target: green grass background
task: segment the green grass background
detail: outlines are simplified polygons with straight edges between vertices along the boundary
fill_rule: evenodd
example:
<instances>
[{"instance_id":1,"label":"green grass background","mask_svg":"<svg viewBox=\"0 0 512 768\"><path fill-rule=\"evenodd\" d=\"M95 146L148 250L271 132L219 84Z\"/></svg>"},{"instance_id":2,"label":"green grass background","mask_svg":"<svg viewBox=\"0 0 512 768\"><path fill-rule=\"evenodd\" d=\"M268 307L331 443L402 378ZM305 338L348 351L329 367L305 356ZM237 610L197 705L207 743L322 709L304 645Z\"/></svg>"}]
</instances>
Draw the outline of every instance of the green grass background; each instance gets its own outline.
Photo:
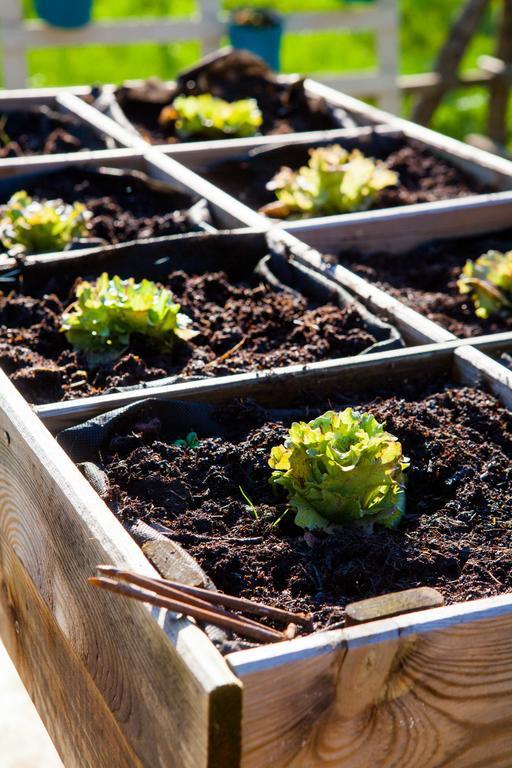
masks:
<instances>
[{"instance_id":1,"label":"green grass background","mask_svg":"<svg viewBox=\"0 0 512 768\"><path fill-rule=\"evenodd\" d=\"M163 78L173 77L181 68L194 62L200 54L199 44L193 40L172 45L141 44L122 46L89 46L77 49L32 50L29 54L30 81L32 86L63 85L98 82L119 82L126 78L145 77L155 74ZM374 37L370 31L355 33L329 31L285 35L281 65L284 72L299 72L311 74L326 72L346 72L373 68L376 62ZM429 71L454 17L464 0L399 0L401 23L401 73L416 73ZM484 132L486 91L480 87L455 91L446 97L435 118L435 128L460 138L471 132ZM94 0L94 15L95 19L150 15L186 15L195 9L195 0ZM468 51L464 61L464 67L475 66L477 57L483 53L493 53L494 45L493 37L500 0L494 0L479 33ZM347 7L342 0L255 0L254 5L267 5L284 11L315 10L334 10ZM239 0L224 0L224 9L252 3ZM34 16L30 0L25 0L26 16ZM354 12L358 12L357 5L350 5ZM404 112L408 111L409 105L404 102Z\"/></svg>"}]
</instances>

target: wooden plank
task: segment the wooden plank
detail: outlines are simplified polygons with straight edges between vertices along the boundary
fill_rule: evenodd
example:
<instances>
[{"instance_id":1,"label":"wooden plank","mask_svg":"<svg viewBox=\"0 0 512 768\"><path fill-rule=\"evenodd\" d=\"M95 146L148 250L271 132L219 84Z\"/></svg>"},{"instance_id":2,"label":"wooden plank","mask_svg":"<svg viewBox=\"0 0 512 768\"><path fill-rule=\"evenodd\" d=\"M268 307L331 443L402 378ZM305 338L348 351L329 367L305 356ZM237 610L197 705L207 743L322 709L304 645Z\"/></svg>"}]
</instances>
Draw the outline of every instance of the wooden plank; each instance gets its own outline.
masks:
<instances>
[{"instance_id":1,"label":"wooden plank","mask_svg":"<svg viewBox=\"0 0 512 768\"><path fill-rule=\"evenodd\" d=\"M67 764L99 768L118 765L154 768L237 765L240 744L238 726L241 686L203 633L192 623L91 589L86 581L99 563L109 563L150 575L156 573L135 544L4 375L0 371L0 570L2 585L0 604L0 632Z\"/></svg>"},{"instance_id":2,"label":"wooden plank","mask_svg":"<svg viewBox=\"0 0 512 768\"><path fill-rule=\"evenodd\" d=\"M423 205L409 206L402 212L401 225L397 226L396 219L389 216L389 211L379 211L370 219L360 214L353 214L341 221L336 217L327 217L313 224L307 220L295 222L287 227L287 232L313 248L326 253L337 253L344 247L348 249L355 247L367 253L381 249L401 254L431 239L456 237L479 234L509 228L512 209L512 200L509 192L488 196L474 197L463 207L436 207L427 209L430 215L426 216Z\"/></svg>"},{"instance_id":3,"label":"wooden plank","mask_svg":"<svg viewBox=\"0 0 512 768\"><path fill-rule=\"evenodd\" d=\"M380 0L379 5L381 11L386 17L381 24L376 24L377 48L380 75L389 79L391 87L383 88L378 96L380 107L392 113L399 114L401 110L401 98L397 81L399 70L399 53L400 49L399 38L399 29L398 6L396 0Z\"/></svg>"},{"instance_id":4,"label":"wooden plank","mask_svg":"<svg viewBox=\"0 0 512 768\"><path fill-rule=\"evenodd\" d=\"M322 83L334 89L350 94L359 98L370 98L379 100L382 104L382 95L392 93L398 94L398 87L396 74L394 76L382 74L377 70L371 70L351 75L343 75L336 73L322 73L318 75L318 82ZM385 108L396 107L396 105L391 105L387 103Z\"/></svg>"},{"instance_id":5,"label":"wooden plank","mask_svg":"<svg viewBox=\"0 0 512 768\"><path fill-rule=\"evenodd\" d=\"M148 18L142 17L123 20L97 22L75 29L62 29L44 24L38 21L26 21L22 26L11 29L11 44L19 49L36 48L73 47L92 44L111 45L143 42L166 43L205 37L213 33L210 20L205 22L181 18ZM219 23L213 29L220 39L225 27Z\"/></svg>"},{"instance_id":6,"label":"wooden plank","mask_svg":"<svg viewBox=\"0 0 512 768\"><path fill-rule=\"evenodd\" d=\"M113 150L105 150L85 151L78 153L62 153L49 156L47 155L7 158L0 161L0 178L7 178L17 175L22 175L33 172L61 170L71 167L82 166L122 168L132 170L146 170L146 165L143 155L136 150L124 149L117 149Z\"/></svg>"},{"instance_id":7,"label":"wooden plank","mask_svg":"<svg viewBox=\"0 0 512 768\"><path fill-rule=\"evenodd\" d=\"M295 12L285 16L285 27L287 32L296 32L303 31L312 32L321 30L346 29L350 31L377 29L392 26L395 22L394 8L395 0L380 0L374 6L357 11L311 12Z\"/></svg>"},{"instance_id":8,"label":"wooden plank","mask_svg":"<svg viewBox=\"0 0 512 768\"><path fill-rule=\"evenodd\" d=\"M176 399L220 402L226 399L250 395L267 396L281 392L289 397L291 392L303 388L337 381L349 387L355 381L361 386L366 379L397 375L412 375L428 361L428 365L441 367L451 360L454 349L474 345L483 351L495 353L512 349L512 333L505 333L467 339L457 339L450 335L450 341L423 345L415 348L373 353L365 355L285 367L262 372L240 374L143 389L85 398L38 406L34 409L50 431L55 432L104 412L127 405L143 397L166 400ZM483 354L484 361L489 359Z\"/></svg>"},{"instance_id":9,"label":"wooden plank","mask_svg":"<svg viewBox=\"0 0 512 768\"><path fill-rule=\"evenodd\" d=\"M0 89L0 102L2 105L9 104L9 108L22 108L28 104L46 103L53 104L57 95L63 92L69 92L81 97L89 96L91 91L91 87L87 85L82 86L65 86L53 87L31 88L8 88Z\"/></svg>"},{"instance_id":10,"label":"wooden plank","mask_svg":"<svg viewBox=\"0 0 512 768\"><path fill-rule=\"evenodd\" d=\"M457 349L455 356L455 365L461 379L471 385L486 385L507 408L512 409L512 371L495 360L484 354L481 350L469 347Z\"/></svg>"},{"instance_id":11,"label":"wooden plank","mask_svg":"<svg viewBox=\"0 0 512 768\"><path fill-rule=\"evenodd\" d=\"M441 76L441 83L438 89L424 95L413 108L413 121L427 125L447 90L443 80L450 78L459 67L465 52L483 17L488 5L488 0L467 0L452 27L446 40L440 51L434 68Z\"/></svg>"},{"instance_id":12,"label":"wooden plank","mask_svg":"<svg viewBox=\"0 0 512 768\"><path fill-rule=\"evenodd\" d=\"M430 587L417 587L415 588L378 596L348 604L345 608L345 626L352 626L361 624L427 609L440 607L444 605L444 598L439 591Z\"/></svg>"},{"instance_id":13,"label":"wooden plank","mask_svg":"<svg viewBox=\"0 0 512 768\"><path fill-rule=\"evenodd\" d=\"M0 25L0 35L4 76L4 83L7 88L14 88L23 87L26 83L28 72L25 51L23 47L16 44L13 36L22 23L23 13L21 4L16 0L2 0L2 22Z\"/></svg>"},{"instance_id":14,"label":"wooden plank","mask_svg":"<svg viewBox=\"0 0 512 768\"><path fill-rule=\"evenodd\" d=\"M168 145L160 145L156 147L160 152L177 160L193 170L199 171L208 163L212 161L245 155L254 149L286 146L292 141L294 145L342 141L346 139L362 138L374 132L383 135L401 135L396 130L385 126L370 127L363 126L354 128L336 129L320 131L312 131L295 134L280 135L258 136L242 139L227 139Z\"/></svg>"},{"instance_id":15,"label":"wooden plank","mask_svg":"<svg viewBox=\"0 0 512 768\"><path fill-rule=\"evenodd\" d=\"M489 103L487 125L487 133L494 142L505 145L508 139L508 114L511 83L510 78L510 71L512 67L512 0L502 0L502 15L499 29L496 55L503 67L500 76L491 82L489 93ZM509 72L509 77L505 76L507 68Z\"/></svg>"},{"instance_id":16,"label":"wooden plank","mask_svg":"<svg viewBox=\"0 0 512 768\"><path fill-rule=\"evenodd\" d=\"M400 75L398 78L398 85L400 90L405 93L412 93L436 89L440 86L442 79L440 74L436 72L423 73L408 75ZM471 87L481 85L487 85L493 79L494 75L479 69L472 69L453 76L448 82L450 88L458 88Z\"/></svg>"},{"instance_id":17,"label":"wooden plank","mask_svg":"<svg viewBox=\"0 0 512 768\"><path fill-rule=\"evenodd\" d=\"M227 660L244 683L243 768L334 768L339 766L393 768L437 768L444 764L460 768L474 768L478 765L509 766L512 756L512 597L506 595L420 612L327 633L314 647L304 641L231 654ZM304 694L297 688L303 674L306 682Z\"/></svg>"}]
</instances>

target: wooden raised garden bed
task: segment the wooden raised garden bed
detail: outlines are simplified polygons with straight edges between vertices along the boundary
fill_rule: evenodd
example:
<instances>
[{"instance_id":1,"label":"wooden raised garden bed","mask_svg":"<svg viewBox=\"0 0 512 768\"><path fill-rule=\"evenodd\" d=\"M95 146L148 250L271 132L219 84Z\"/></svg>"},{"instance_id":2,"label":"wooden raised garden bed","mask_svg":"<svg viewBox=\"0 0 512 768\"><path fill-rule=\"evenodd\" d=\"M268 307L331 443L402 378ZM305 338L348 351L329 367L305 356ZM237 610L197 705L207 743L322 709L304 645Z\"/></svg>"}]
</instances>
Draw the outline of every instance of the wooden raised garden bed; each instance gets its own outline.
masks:
<instances>
[{"instance_id":1,"label":"wooden raised garden bed","mask_svg":"<svg viewBox=\"0 0 512 768\"><path fill-rule=\"evenodd\" d=\"M95 183L122 179L124 194L135 195L143 209L129 233L115 230L124 205L98 203L110 245L96 243L56 254L4 254L0 261L0 512L0 634L66 765L94 768L380 768L509 766L512 760L512 626L510 520L512 370L506 364L512 350L510 325L474 326L467 333L437 324L438 315L379 275L371 254L386 251L385 267L433 253L429 240L470 237L475 253L490 240L508 248L508 235L494 235L510 225L512 164L444 138L306 80L306 99L320 97L366 126L287 138L285 150L304 154L310 143L339 141L418 146L466 182L466 197L278 225L241 202L246 182L227 193L199 175L216 158L227 166L239 154L285 159L279 136L169 146L164 152L82 100L83 91L43 96L125 148L68 156L0 159L0 203L22 185L37 195L84 199L116 196L109 186L98 192ZM397 529L347 528L331 535L296 527L284 496L271 494L268 455L283 439L292 421L349 406L372 411L398 437L411 461L406 489L408 511ZM75 277L95 277L106 268L124 276L154 278L172 287L204 337L182 349L167 367L136 340L114 373L87 370L55 329ZM175 614L95 590L86 582L100 564L182 580L313 613L314 626L290 640L257 646ZM439 590L434 608L388 595L421 586ZM180 235L147 228L152 206L157 220L170 215ZM193 448L174 443L195 431L200 444ZM58 385L41 393L40 372ZM347 605L377 596L383 600L347 610ZM212 228L242 226L253 230L216 233ZM347 290L356 300L349 313ZM392 349L403 341L417 347ZM23 103L38 102L35 91ZM155 180L175 188L155 188Z\"/></svg>"},{"instance_id":2,"label":"wooden raised garden bed","mask_svg":"<svg viewBox=\"0 0 512 768\"><path fill-rule=\"evenodd\" d=\"M467 566L472 581L464 582L465 553L463 545L444 554L424 544L421 575L411 569L407 580L442 585L430 558L437 558L446 576L448 606L358 626L321 632L292 641L230 653L224 660L195 625L168 617L163 631L149 611L119 598L99 595L84 583L99 561L152 573L133 542L4 376L1 389L2 563L1 620L4 638L65 760L74 761L78 752L84 765L129 765L238 766L241 744L241 766L283 766L366 765L391 754L396 765L408 765L411 743L430 743L435 733L435 750L422 751L417 765L442 765L457 755L457 765L475 765L482 753L502 766L511 755L510 724L512 682L506 675L510 642L512 600L506 593L508 574L506 548L498 550L503 561L496 582L476 560ZM463 521L464 493L472 493L466 477L446 486L449 446L424 448L417 441L417 426L407 426L410 412L421 421L435 403L443 406L443 420L429 440L441 440L445 428L463 453L452 461L460 463L470 448L463 440L484 440L486 448L471 452L472 484L487 470L490 495L469 503L478 520L474 535L495 535L497 548L503 548L506 526L495 487L506 479L510 418L490 393L494 391L508 408L512 403L509 374L475 349L450 350L450 345L378 354L310 370L297 369L265 378L230 377L217 384L195 382L173 399L220 404L249 396L267 408L313 403L319 408L349 394L363 406L379 398L374 407L394 425L414 459L416 471L411 481L411 531L434 520L440 536L450 516L444 504L460 504L459 524L468 530L469 518ZM404 564L399 556L395 569L390 564L385 590L400 587ZM358 596L372 593L371 568L356 591ZM398 533L386 537L387 545L404 546ZM397 726L406 710L410 727ZM56 691L52 686L57 678L67 682ZM399 393L400 412L389 393ZM471 600L458 603L457 589ZM475 408L487 416L475 422ZM338 589L348 589L347 574ZM496 519L489 530L484 521Z\"/></svg>"}]
</instances>

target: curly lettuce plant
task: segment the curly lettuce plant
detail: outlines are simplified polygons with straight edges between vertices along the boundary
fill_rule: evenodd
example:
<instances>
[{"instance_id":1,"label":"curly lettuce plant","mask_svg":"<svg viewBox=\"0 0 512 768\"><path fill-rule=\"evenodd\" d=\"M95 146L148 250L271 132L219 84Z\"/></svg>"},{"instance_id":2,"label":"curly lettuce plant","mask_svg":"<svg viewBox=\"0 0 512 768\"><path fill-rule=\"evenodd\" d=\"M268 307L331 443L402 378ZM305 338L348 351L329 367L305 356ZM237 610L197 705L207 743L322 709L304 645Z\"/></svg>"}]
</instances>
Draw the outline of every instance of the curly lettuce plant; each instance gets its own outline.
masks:
<instances>
[{"instance_id":1,"label":"curly lettuce plant","mask_svg":"<svg viewBox=\"0 0 512 768\"><path fill-rule=\"evenodd\" d=\"M332 145L328 147L310 150L309 164L296 171L284 166L266 186L268 190L275 192L277 200L261 208L260 212L275 218L305 217L329 215L366 210L375 202L382 189L398 184L398 174L388 168L383 161L376 161L366 157L356 148L350 153L339 145Z\"/></svg>"},{"instance_id":2,"label":"curly lettuce plant","mask_svg":"<svg viewBox=\"0 0 512 768\"><path fill-rule=\"evenodd\" d=\"M475 306L475 312L478 317L485 319L497 314L510 314L512 310L512 250L505 253L494 250L490 250L474 261L468 260L463 268L460 279L456 283L461 294L469 294Z\"/></svg>"},{"instance_id":3,"label":"curly lettuce plant","mask_svg":"<svg viewBox=\"0 0 512 768\"><path fill-rule=\"evenodd\" d=\"M410 463L403 455L400 442L391 434L370 413L363 413L347 408L340 412L329 411L309 422L293 423L284 444L272 448L269 464L273 470L270 483L285 488L291 505L296 511L295 523L301 528L330 530L345 524L358 522L371 527L374 523L391 528L398 523L405 511L405 485L404 472Z\"/></svg>"},{"instance_id":4,"label":"curly lettuce plant","mask_svg":"<svg viewBox=\"0 0 512 768\"><path fill-rule=\"evenodd\" d=\"M62 250L75 239L87 234L87 222L92 215L82 203L66 204L61 199L40 201L33 200L26 191L22 190L15 193L4 207L0 208L0 241L7 250L15 250L21 253L41 253Z\"/></svg>"},{"instance_id":5,"label":"curly lettuce plant","mask_svg":"<svg viewBox=\"0 0 512 768\"><path fill-rule=\"evenodd\" d=\"M171 105L162 110L159 121L161 125L173 124L178 136L185 139L199 134L208 138L237 137L243 138L255 135L263 121L262 114L255 99L246 99L233 102L228 102L208 94L203 94L198 96L189 96L181 95L176 98Z\"/></svg>"},{"instance_id":6,"label":"curly lettuce plant","mask_svg":"<svg viewBox=\"0 0 512 768\"><path fill-rule=\"evenodd\" d=\"M145 279L138 283L132 278L124 280L116 276L111 278L104 272L94 283L83 281L76 286L76 300L63 315L61 329L74 348L85 353L91 363L108 361L116 358L129 346L131 334L141 334L162 351L170 350L176 339L189 340L198 334L189 327L192 320L180 312L180 305L176 303L172 292Z\"/></svg>"}]
</instances>

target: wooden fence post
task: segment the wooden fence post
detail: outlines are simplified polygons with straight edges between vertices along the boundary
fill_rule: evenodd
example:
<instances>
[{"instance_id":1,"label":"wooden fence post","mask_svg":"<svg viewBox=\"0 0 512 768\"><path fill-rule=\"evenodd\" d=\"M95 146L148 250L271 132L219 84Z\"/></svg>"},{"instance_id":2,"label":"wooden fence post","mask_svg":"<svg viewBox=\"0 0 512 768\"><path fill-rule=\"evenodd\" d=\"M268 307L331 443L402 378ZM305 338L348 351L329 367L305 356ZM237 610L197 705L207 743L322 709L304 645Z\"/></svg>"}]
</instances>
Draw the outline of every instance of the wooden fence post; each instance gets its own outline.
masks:
<instances>
[{"instance_id":1,"label":"wooden fence post","mask_svg":"<svg viewBox=\"0 0 512 768\"><path fill-rule=\"evenodd\" d=\"M510 80L505 72L503 77L494 79L490 85L489 111L487 125L487 132L492 141L499 145L506 145L507 139L507 119L510 90ZM496 52L496 56L507 65L512 65L512 0L503 0L503 11Z\"/></svg>"},{"instance_id":2,"label":"wooden fence post","mask_svg":"<svg viewBox=\"0 0 512 768\"><path fill-rule=\"evenodd\" d=\"M399 20L397 0L380 0L379 6L389 14L389 21L381 27L376 29L377 41L377 49L379 65L379 74L389 81L389 87L385 89L379 97L378 102L380 107L394 114L400 114L401 108L401 98L397 80L399 71Z\"/></svg>"},{"instance_id":3,"label":"wooden fence post","mask_svg":"<svg viewBox=\"0 0 512 768\"><path fill-rule=\"evenodd\" d=\"M16 35L11 34L21 28L23 21L22 3L17 0L1 0L1 12L2 22L0 26L0 38L1 42L5 88L22 88L27 86L27 70L25 49L17 43Z\"/></svg>"},{"instance_id":4,"label":"wooden fence post","mask_svg":"<svg viewBox=\"0 0 512 768\"><path fill-rule=\"evenodd\" d=\"M449 89L454 80L465 51L481 20L488 4L488 0L468 0L454 24L447 40L439 53L435 67L435 71L440 75L440 81L438 86L419 99L413 111L412 121L427 125L444 95Z\"/></svg>"}]
</instances>

